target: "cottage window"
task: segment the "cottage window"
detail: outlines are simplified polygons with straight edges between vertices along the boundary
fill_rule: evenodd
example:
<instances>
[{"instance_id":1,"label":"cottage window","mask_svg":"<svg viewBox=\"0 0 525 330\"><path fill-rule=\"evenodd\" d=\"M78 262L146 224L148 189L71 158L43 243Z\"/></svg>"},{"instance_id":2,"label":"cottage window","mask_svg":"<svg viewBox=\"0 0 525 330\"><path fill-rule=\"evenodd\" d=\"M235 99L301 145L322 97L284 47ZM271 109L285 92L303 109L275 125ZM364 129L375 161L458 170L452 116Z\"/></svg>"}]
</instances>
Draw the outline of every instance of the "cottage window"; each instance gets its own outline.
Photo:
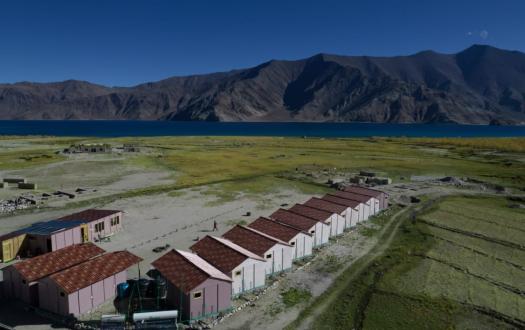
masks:
<instances>
[{"instance_id":1,"label":"cottage window","mask_svg":"<svg viewBox=\"0 0 525 330\"><path fill-rule=\"evenodd\" d=\"M295 246L295 243L297 242L294 241L289 243L293 246Z\"/></svg>"},{"instance_id":2,"label":"cottage window","mask_svg":"<svg viewBox=\"0 0 525 330\"><path fill-rule=\"evenodd\" d=\"M314 234L315 232L315 230L311 230L310 233L310 234Z\"/></svg>"},{"instance_id":3,"label":"cottage window","mask_svg":"<svg viewBox=\"0 0 525 330\"><path fill-rule=\"evenodd\" d=\"M65 296L65 293L64 292L60 292L60 296L63 297Z\"/></svg>"},{"instance_id":4,"label":"cottage window","mask_svg":"<svg viewBox=\"0 0 525 330\"><path fill-rule=\"evenodd\" d=\"M198 291L193 293L193 298L196 299L201 298L202 294L202 291Z\"/></svg>"},{"instance_id":5,"label":"cottage window","mask_svg":"<svg viewBox=\"0 0 525 330\"><path fill-rule=\"evenodd\" d=\"M266 259L271 259L272 258L272 254L271 253L266 255Z\"/></svg>"},{"instance_id":6,"label":"cottage window","mask_svg":"<svg viewBox=\"0 0 525 330\"><path fill-rule=\"evenodd\" d=\"M235 276L240 276L242 272L239 270L235 272Z\"/></svg>"},{"instance_id":7,"label":"cottage window","mask_svg":"<svg viewBox=\"0 0 525 330\"><path fill-rule=\"evenodd\" d=\"M22 283L25 284L27 283L26 280L22 280Z\"/></svg>"}]
</instances>

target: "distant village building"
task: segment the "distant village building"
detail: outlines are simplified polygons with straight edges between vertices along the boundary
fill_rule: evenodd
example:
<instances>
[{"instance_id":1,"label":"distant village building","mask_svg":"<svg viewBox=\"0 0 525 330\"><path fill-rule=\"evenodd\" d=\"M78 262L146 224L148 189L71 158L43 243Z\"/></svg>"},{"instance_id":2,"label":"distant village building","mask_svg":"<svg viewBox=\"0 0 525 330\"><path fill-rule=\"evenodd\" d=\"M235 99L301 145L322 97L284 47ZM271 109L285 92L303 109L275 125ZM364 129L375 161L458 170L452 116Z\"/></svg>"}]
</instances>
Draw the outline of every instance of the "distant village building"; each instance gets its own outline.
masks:
<instances>
[{"instance_id":1,"label":"distant village building","mask_svg":"<svg viewBox=\"0 0 525 330\"><path fill-rule=\"evenodd\" d=\"M262 217L260 217L248 225L248 227L252 228L283 241L288 242L292 248L292 259L297 260L312 256L313 238L312 234L292 226L269 219Z\"/></svg>"},{"instance_id":2,"label":"distant village building","mask_svg":"<svg viewBox=\"0 0 525 330\"><path fill-rule=\"evenodd\" d=\"M107 144L73 144L68 148L64 149L64 153L109 153L113 150L112 149L111 145Z\"/></svg>"},{"instance_id":3,"label":"distant village building","mask_svg":"<svg viewBox=\"0 0 525 330\"><path fill-rule=\"evenodd\" d=\"M333 237L341 235L344 233L345 225L345 220L343 216L337 213L310 207L306 205L296 204L288 210L297 214L311 218L322 222L330 224L330 236Z\"/></svg>"},{"instance_id":4,"label":"distant village building","mask_svg":"<svg viewBox=\"0 0 525 330\"><path fill-rule=\"evenodd\" d=\"M40 294L39 290L40 280L50 275L88 260L105 252L104 250L91 243L74 245L13 264L3 269L4 291L7 297L11 299L17 299L36 307L40 307Z\"/></svg>"},{"instance_id":5,"label":"distant village building","mask_svg":"<svg viewBox=\"0 0 525 330\"><path fill-rule=\"evenodd\" d=\"M162 277L167 280L167 300L171 306L178 310L183 321L193 321L201 318L214 316L222 312L228 312L231 308L232 284L232 279L199 256L193 253L176 250L172 250L167 253L152 263L153 267L158 270Z\"/></svg>"},{"instance_id":6,"label":"distant village building","mask_svg":"<svg viewBox=\"0 0 525 330\"><path fill-rule=\"evenodd\" d=\"M226 239L207 235L199 241L190 247L190 249L232 279L232 294L233 296L265 286L265 260L259 256L232 242Z\"/></svg>"},{"instance_id":7,"label":"distant village building","mask_svg":"<svg viewBox=\"0 0 525 330\"><path fill-rule=\"evenodd\" d=\"M122 229L123 212L119 210L89 209L59 218L58 220L67 222L72 221L83 221L87 227L87 232L82 235L87 235L87 241L96 241L114 234Z\"/></svg>"},{"instance_id":8,"label":"distant village building","mask_svg":"<svg viewBox=\"0 0 525 330\"><path fill-rule=\"evenodd\" d=\"M140 146L139 146L135 144L123 144L123 151L126 152L140 152Z\"/></svg>"},{"instance_id":9,"label":"distant village building","mask_svg":"<svg viewBox=\"0 0 525 330\"><path fill-rule=\"evenodd\" d=\"M293 257L293 248L289 243L268 235L253 228L244 226L236 225L224 234L223 237L248 250L265 259L265 273L267 276L291 269Z\"/></svg>"},{"instance_id":10,"label":"distant village building","mask_svg":"<svg viewBox=\"0 0 525 330\"><path fill-rule=\"evenodd\" d=\"M284 209L280 209L270 215L270 218L288 225L292 226L296 228L307 232L313 235L314 241L313 247L319 247L324 245L328 243L330 235L330 224L307 217L299 215L290 211Z\"/></svg>"}]
</instances>

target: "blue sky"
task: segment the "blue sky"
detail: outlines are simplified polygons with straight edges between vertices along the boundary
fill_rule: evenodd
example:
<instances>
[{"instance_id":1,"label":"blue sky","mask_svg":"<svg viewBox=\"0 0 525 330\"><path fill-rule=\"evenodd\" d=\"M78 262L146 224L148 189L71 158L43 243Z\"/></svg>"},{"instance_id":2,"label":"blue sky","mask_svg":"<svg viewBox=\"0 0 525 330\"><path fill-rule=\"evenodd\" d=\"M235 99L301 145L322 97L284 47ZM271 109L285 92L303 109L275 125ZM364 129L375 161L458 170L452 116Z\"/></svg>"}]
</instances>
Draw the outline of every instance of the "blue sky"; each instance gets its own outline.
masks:
<instances>
[{"instance_id":1,"label":"blue sky","mask_svg":"<svg viewBox=\"0 0 525 330\"><path fill-rule=\"evenodd\" d=\"M525 1L520 0L402 1L338 1L208 0L97 1L35 1L1 1L0 13L0 82L34 81L43 82L76 79L109 85L127 86L177 75L185 75L228 70L256 65L271 59L299 59L321 52L348 55L392 55L409 54L428 49L446 53L456 52L474 44L488 44L502 48L525 51Z\"/></svg>"}]
</instances>

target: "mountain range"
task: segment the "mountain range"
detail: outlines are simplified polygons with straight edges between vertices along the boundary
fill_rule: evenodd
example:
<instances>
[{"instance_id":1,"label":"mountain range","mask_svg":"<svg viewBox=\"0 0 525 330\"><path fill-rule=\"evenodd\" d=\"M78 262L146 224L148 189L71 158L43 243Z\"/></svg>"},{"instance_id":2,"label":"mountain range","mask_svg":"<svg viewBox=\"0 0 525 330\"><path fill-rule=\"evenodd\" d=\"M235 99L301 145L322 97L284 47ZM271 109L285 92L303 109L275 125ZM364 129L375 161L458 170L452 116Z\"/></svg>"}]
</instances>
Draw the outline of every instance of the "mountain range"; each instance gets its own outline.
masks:
<instances>
[{"instance_id":1,"label":"mountain range","mask_svg":"<svg viewBox=\"0 0 525 330\"><path fill-rule=\"evenodd\" d=\"M319 54L305 59L292 61L274 60L250 68L218 73L171 78L130 87L110 87L74 80L51 83L22 82L11 84L0 84L0 119L84 119L249 121L371 122L382 123L450 123L473 124L525 124L525 53L500 49L484 45L475 45L455 54L444 54L426 51L407 56L386 57L346 56Z\"/></svg>"}]
</instances>

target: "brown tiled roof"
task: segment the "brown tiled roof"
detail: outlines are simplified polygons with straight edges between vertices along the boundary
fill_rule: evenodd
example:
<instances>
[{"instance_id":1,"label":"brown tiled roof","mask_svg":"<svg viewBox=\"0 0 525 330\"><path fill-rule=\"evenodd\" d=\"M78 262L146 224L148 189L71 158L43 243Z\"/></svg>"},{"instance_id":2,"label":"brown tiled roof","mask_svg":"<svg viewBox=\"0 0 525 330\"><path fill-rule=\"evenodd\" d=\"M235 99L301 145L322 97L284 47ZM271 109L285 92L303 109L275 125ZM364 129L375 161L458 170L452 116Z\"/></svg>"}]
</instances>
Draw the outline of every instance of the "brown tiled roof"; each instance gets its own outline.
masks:
<instances>
[{"instance_id":1,"label":"brown tiled roof","mask_svg":"<svg viewBox=\"0 0 525 330\"><path fill-rule=\"evenodd\" d=\"M262 257L263 257L266 252L276 244L280 243L289 244L278 240L275 238L271 238L264 234L258 232L254 229L249 228L237 225L231 229L224 234L223 237L248 250Z\"/></svg>"},{"instance_id":2,"label":"brown tiled roof","mask_svg":"<svg viewBox=\"0 0 525 330\"><path fill-rule=\"evenodd\" d=\"M142 260L143 259L127 251L119 251L108 253L82 263L54 274L49 277L68 294L70 294L88 286L101 281L111 276L123 271Z\"/></svg>"},{"instance_id":3,"label":"brown tiled roof","mask_svg":"<svg viewBox=\"0 0 525 330\"><path fill-rule=\"evenodd\" d=\"M68 215L58 219L62 221L77 220L82 220L86 222L90 222L98 220L118 213L123 212L119 210L114 210L92 209L88 209L83 211Z\"/></svg>"},{"instance_id":4,"label":"brown tiled roof","mask_svg":"<svg viewBox=\"0 0 525 330\"><path fill-rule=\"evenodd\" d=\"M311 218L320 221L325 222L331 217L333 213L299 204L296 204L288 210L297 214Z\"/></svg>"},{"instance_id":5,"label":"brown tiled roof","mask_svg":"<svg viewBox=\"0 0 525 330\"><path fill-rule=\"evenodd\" d=\"M253 228L268 235L275 237L283 241L288 242L298 234L302 232L307 235L311 235L310 234L292 226L262 217L260 217L248 225L248 227Z\"/></svg>"},{"instance_id":6,"label":"brown tiled roof","mask_svg":"<svg viewBox=\"0 0 525 330\"><path fill-rule=\"evenodd\" d=\"M364 203L368 202L371 198L370 196L366 196L358 194L347 192L342 191L338 191L331 194L338 197L347 199L354 200Z\"/></svg>"},{"instance_id":7,"label":"brown tiled roof","mask_svg":"<svg viewBox=\"0 0 525 330\"><path fill-rule=\"evenodd\" d=\"M230 245L224 244L224 242L214 237L207 235L189 248L196 253L202 258L224 273L229 274L233 269L250 257L239 250L232 248Z\"/></svg>"},{"instance_id":8,"label":"brown tiled roof","mask_svg":"<svg viewBox=\"0 0 525 330\"><path fill-rule=\"evenodd\" d=\"M48 253L20 262L13 265L13 266L23 277L27 282L31 282L37 280L68 268L88 260L105 252L105 251L92 243L85 243L70 246Z\"/></svg>"},{"instance_id":9,"label":"brown tiled roof","mask_svg":"<svg viewBox=\"0 0 525 330\"><path fill-rule=\"evenodd\" d=\"M330 202L319 198L314 197L305 202L304 205L315 208L323 210L334 213L340 214L346 210L347 208L346 206Z\"/></svg>"},{"instance_id":10,"label":"brown tiled roof","mask_svg":"<svg viewBox=\"0 0 525 330\"><path fill-rule=\"evenodd\" d=\"M311 227L312 227L319 221L306 217L302 216L284 209L280 209L269 216L277 221L290 225L294 227L305 231L309 231Z\"/></svg>"},{"instance_id":11,"label":"brown tiled roof","mask_svg":"<svg viewBox=\"0 0 525 330\"><path fill-rule=\"evenodd\" d=\"M351 200L335 196L335 195L328 194L324 196L323 195L322 199L332 203L334 203L353 208L356 208L361 202L353 200Z\"/></svg>"},{"instance_id":12,"label":"brown tiled roof","mask_svg":"<svg viewBox=\"0 0 525 330\"><path fill-rule=\"evenodd\" d=\"M209 278L216 278L220 280L230 281L232 280L197 255L192 253L174 250L172 250L167 253L153 262L152 265L169 281L178 288L187 293L189 292Z\"/></svg>"},{"instance_id":13,"label":"brown tiled roof","mask_svg":"<svg viewBox=\"0 0 525 330\"><path fill-rule=\"evenodd\" d=\"M378 197L382 195L380 194L384 194L384 192L377 190L364 187L349 185L351 186L346 186L344 189L345 192L350 192L359 194L372 197Z\"/></svg>"}]
</instances>

